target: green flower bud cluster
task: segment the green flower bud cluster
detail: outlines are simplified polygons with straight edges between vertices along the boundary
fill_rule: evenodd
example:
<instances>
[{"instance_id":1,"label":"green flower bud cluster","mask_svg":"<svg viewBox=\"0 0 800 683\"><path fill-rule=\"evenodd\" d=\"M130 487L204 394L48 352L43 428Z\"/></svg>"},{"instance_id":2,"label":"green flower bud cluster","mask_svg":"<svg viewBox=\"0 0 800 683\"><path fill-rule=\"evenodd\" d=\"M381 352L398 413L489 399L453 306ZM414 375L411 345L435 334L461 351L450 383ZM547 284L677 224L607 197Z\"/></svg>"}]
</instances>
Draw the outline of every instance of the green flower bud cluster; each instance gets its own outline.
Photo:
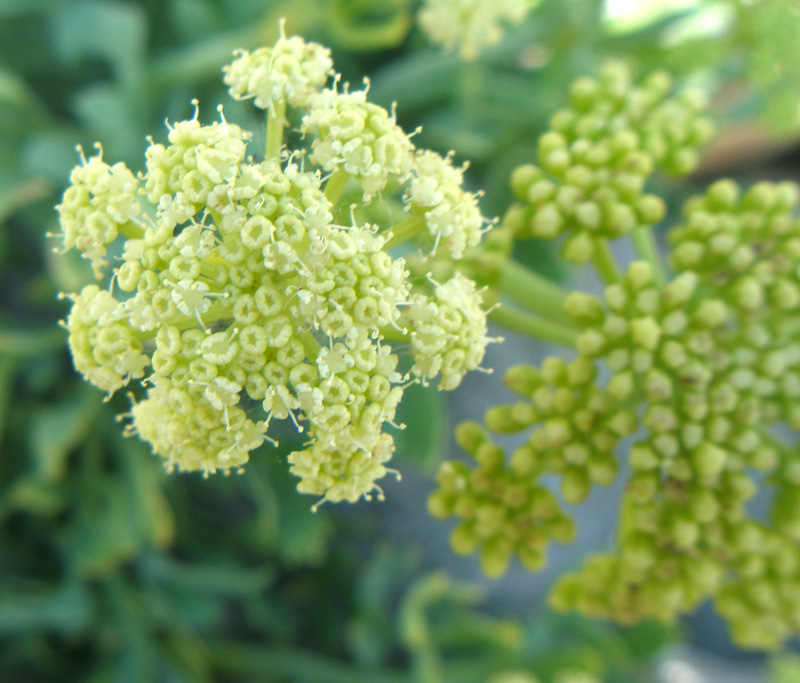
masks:
<instances>
[{"instance_id":1,"label":"green flower bud cluster","mask_svg":"<svg viewBox=\"0 0 800 683\"><path fill-rule=\"evenodd\" d=\"M645 184L656 168L678 176L692 171L698 163L697 149L711 137L712 127L709 120L702 115L703 99L687 92L669 96L672 85L670 77L662 72L653 73L636 86L632 84L629 70L619 62L605 65L597 79L581 78L573 84L570 94L570 105L552 116L549 131L540 137L538 148L539 165L523 165L512 173L511 186L520 202L510 208L504 220L520 238L535 237L547 239L565 236L562 252L567 261L584 264L595 255L597 238L613 239L659 222L665 214L665 203L655 195L645 192Z\"/></svg>"},{"instance_id":2,"label":"green flower bud cluster","mask_svg":"<svg viewBox=\"0 0 800 683\"><path fill-rule=\"evenodd\" d=\"M531 6L530 0L424 0L423 5L418 14L418 24L431 41L442 46L447 51L456 50L461 58L470 60L476 58L480 51L501 41L504 34L504 24L519 24L524 20Z\"/></svg>"},{"instance_id":3,"label":"green flower bud cluster","mask_svg":"<svg viewBox=\"0 0 800 683\"><path fill-rule=\"evenodd\" d=\"M619 399L638 404L647 433L629 451L630 478L627 486L617 552L591 557L580 572L564 577L554 589L553 600L559 606L630 622L650 615L667 620L689 610L710 595L729 622L737 642L748 647L773 648L798 631L797 609L785 598L800 586L796 549L799 506L789 502L798 491L788 474L786 449L765 429L776 423L798 428L791 418L800 349L795 331L785 325L791 303L777 295L759 297L757 306L747 294L753 282L759 290L774 292L798 287L787 246L798 228L790 213L796 202L796 189L786 184L753 186L739 203L739 189L730 181L722 181L686 204L685 222L670 233L676 277L663 288L654 288L651 270L644 262L631 264L623 284L607 287L605 308L584 295L572 295L566 306L579 322L591 327L578 338L578 351L603 360L612 373L605 388ZM778 483L770 527L749 517L744 505L757 491L753 473L758 471L776 474ZM690 262L691 251L701 245L702 257ZM781 557L780 571L771 562L773 553Z\"/></svg>"},{"instance_id":4,"label":"green flower bud cluster","mask_svg":"<svg viewBox=\"0 0 800 683\"><path fill-rule=\"evenodd\" d=\"M505 573L512 556L516 554L524 565L534 572L545 565L547 545L551 537L563 543L574 540L575 529L571 518L565 514L555 496L546 488L512 462L510 466L506 464L503 449L492 442L483 428L475 423L463 423L456 431L456 442L477 462L477 467L471 468L463 462L447 461L441 467L437 476L438 490L429 498L428 509L433 516L442 519L455 515L462 519L449 538L453 549L458 554L470 554L480 549L481 567L488 576L499 576Z\"/></svg>"},{"instance_id":5,"label":"green flower bud cluster","mask_svg":"<svg viewBox=\"0 0 800 683\"><path fill-rule=\"evenodd\" d=\"M797 284L796 265L800 257L800 224L794 216L800 195L799 187L790 181L777 184L766 182L756 183L744 193L733 180L721 180L710 186L705 194L687 202L682 223L670 232L671 264L677 272L691 271L697 274L704 284L713 283L725 300L751 314L756 314L766 307L775 312L794 310L800 303L800 291Z\"/></svg>"},{"instance_id":6,"label":"green flower bud cluster","mask_svg":"<svg viewBox=\"0 0 800 683\"><path fill-rule=\"evenodd\" d=\"M588 496L593 483L608 485L616 479L618 469L615 453L620 438L630 435L637 429L637 416L596 384L596 367L587 357L580 357L569 363L558 357L549 357L539 369L524 365L512 367L505 376L506 385L525 400L513 404L491 408L485 415L485 423L493 432L512 433L533 427L526 443L512 453L511 463L520 473L536 478L553 473L561 478L560 493L569 504L582 503Z\"/></svg>"},{"instance_id":7,"label":"green flower bud cluster","mask_svg":"<svg viewBox=\"0 0 800 683\"><path fill-rule=\"evenodd\" d=\"M151 141L145 153L146 169L137 176L122 164L107 165L100 154L80 162L58 208L66 248L78 248L100 278L110 274L107 290L91 284L72 296L72 309L65 322L75 366L88 380L109 394L139 379L148 392L132 406L128 431L146 440L171 469L209 473L239 469L266 440L272 420L291 420L308 438L304 448L288 455L291 471L301 479L297 490L331 501L354 501L377 492L394 449L393 438L382 429L392 422L407 383L439 379L440 389L454 389L465 373L479 366L489 339L480 292L469 278L456 274L440 284L411 280L404 260L389 253L394 246L419 236L453 260L478 243L484 225L475 196L462 188L463 173L447 159L416 148L388 111L367 101L365 93L323 87L333 68L327 48L282 34L275 46L237 55L224 71L233 98L250 99L267 113L266 157L259 161L250 151L251 133L224 119L206 126L195 117L170 126L166 145ZM378 192L406 198L406 214L394 225L373 225L356 222L358 210L384 201ZM292 115L299 124L305 148L285 149L283 133ZM413 363L409 376L400 372L391 341L408 347ZM361 206L339 204L348 183L361 196ZM107 253L112 248L119 262L111 270Z\"/></svg>"},{"instance_id":8,"label":"green flower bud cluster","mask_svg":"<svg viewBox=\"0 0 800 683\"><path fill-rule=\"evenodd\" d=\"M793 316L800 306L800 279L796 265L800 256L800 221L795 217L800 191L794 183L757 183L743 193L734 181L724 180L712 185L704 195L692 199L686 205L683 222L670 232L670 241L673 246L671 262L676 271L691 271L697 274L703 287L715 287L722 300L739 313L744 333L731 341L737 345L729 353L735 353L741 366L734 378L739 391L753 394L752 402L759 404L762 422L784 421L794 429L800 429L800 410L796 407L800 379L797 370L800 353Z\"/></svg>"},{"instance_id":9,"label":"green flower bud cluster","mask_svg":"<svg viewBox=\"0 0 800 683\"><path fill-rule=\"evenodd\" d=\"M498 447L493 453L495 474L460 463L445 463L430 505L435 515L463 517L459 530L498 505L519 486L533 492L544 475L559 475L563 500L573 504L587 497L591 483L609 484L616 477L619 437L631 437L624 454L626 482L614 548L589 557L579 570L560 577L550 596L555 607L628 623L651 617L670 622L710 597L742 647L773 649L800 632L800 477L796 447L778 435L800 428L800 329L795 321L800 307L800 272L797 268L800 222L794 216L800 194L792 183L758 183L745 192L726 179L686 203L682 222L669 233L674 276L663 283L650 261L634 261L617 281L610 281L601 298L576 291L565 297L564 308L581 331L575 339L576 359L547 358L540 368L517 366L508 371L505 382L524 401L489 409L484 424L498 433L528 432L527 442L506 458ZM746 506L762 485L775 487L768 520L753 518ZM493 496L479 498L466 483L482 471L481 486ZM526 518L507 507L502 509L509 529ZM491 535L474 536L474 549L500 534ZM527 549L507 543L505 547L523 557Z\"/></svg>"}]
</instances>

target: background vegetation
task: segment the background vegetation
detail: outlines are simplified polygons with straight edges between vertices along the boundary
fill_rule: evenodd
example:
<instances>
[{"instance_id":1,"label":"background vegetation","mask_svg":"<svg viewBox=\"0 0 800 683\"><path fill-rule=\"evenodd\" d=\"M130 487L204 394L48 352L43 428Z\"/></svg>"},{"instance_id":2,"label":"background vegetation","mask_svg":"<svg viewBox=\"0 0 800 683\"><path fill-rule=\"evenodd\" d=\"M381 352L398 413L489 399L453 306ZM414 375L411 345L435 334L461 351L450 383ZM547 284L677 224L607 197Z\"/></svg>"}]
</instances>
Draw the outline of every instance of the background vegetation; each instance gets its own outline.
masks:
<instances>
[{"instance_id":1,"label":"background vegetation","mask_svg":"<svg viewBox=\"0 0 800 683\"><path fill-rule=\"evenodd\" d=\"M235 47L252 48L275 40L279 16L286 16L288 31L333 47L336 67L355 83L369 75L372 100L389 107L396 100L399 120L408 131L421 124L420 145L471 160L470 183L485 190L484 213L501 214L509 203L508 176L513 167L534 157L536 139L576 75L593 72L605 57L623 58L640 71L660 65L709 90L732 152L720 145L714 155L717 164L752 164L753 155L794 134L800 88L800 23L796 1L639 3L618 19L598 0L543 0L503 42L468 64L431 46L413 23L417 4L411 0L0 0L0 679L6 681L439 681L564 681L570 672L586 672L607 681L646 680L649 658L679 633L650 624L627 630L551 614L539 603L504 612L483 603L480 588L450 580L417 545L403 545L382 534L376 503L310 512L310 499L297 495L282 456L266 448L239 477L168 476L139 440L122 438L112 416L125 410L126 396L110 401L75 376L57 320L67 311L56 295L91 279L84 262L52 253L45 233L57 230L53 208L77 159L74 145L101 142L107 157L141 169L145 135L165 139L164 119L188 118L195 96L207 121L224 100L228 117L240 121L249 114L227 102L219 72ZM401 417L410 427L399 442L398 468L431 478L447 436L448 422L439 394L410 389ZM550 273L561 273L548 247L526 244L519 257ZM798 680L791 660L775 666L777 681ZM689 193L686 185L664 185L662 192L676 199ZM287 453L294 446L288 432L280 442ZM402 484L389 495L404 496Z\"/></svg>"}]
</instances>

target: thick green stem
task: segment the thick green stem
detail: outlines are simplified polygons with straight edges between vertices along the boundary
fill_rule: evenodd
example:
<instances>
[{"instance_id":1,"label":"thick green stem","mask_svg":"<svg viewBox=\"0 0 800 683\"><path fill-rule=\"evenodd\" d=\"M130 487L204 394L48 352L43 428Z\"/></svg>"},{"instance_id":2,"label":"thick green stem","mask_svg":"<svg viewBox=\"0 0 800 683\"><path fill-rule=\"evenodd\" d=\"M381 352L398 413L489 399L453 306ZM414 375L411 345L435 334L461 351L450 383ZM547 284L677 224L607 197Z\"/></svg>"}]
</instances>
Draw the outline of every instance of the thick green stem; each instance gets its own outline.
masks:
<instances>
[{"instance_id":1,"label":"thick green stem","mask_svg":"<svg viewBox=\"0 0 800 683\"><path fill-rule=\"evenodd\" d=\"M278 107L276 105L274 113L270 107L267 116L267 133L265 155L265 159L276 159L280 160L280 155L283 145L283 137L285 122L285 105Z\"/></svg>"},{"instance_id":2,"label":"thick green stem","mask_svg":"<svg viewBox=\"0 0 800 683\"><path fill-rule=\"evenodd\" d=\"M652 270L655 283L659 288L666 284L666 271L652 232L651 228L638 228L631 233L631 237L638 256L650 263Z\"/></svg>"},{"instance_id":3,"label":"thick green stem","mask_svg":"<svg viewBox=\"0 0 800 683\"><path fill-rule=\"evenodd\" d=\"M423 232L426 226L425 220L423 216L412 216L407 219L391 227L391 237L385 244L385 249L391 249Z\"/></svg>"},{"instance_id":4,"label":"thick green stem","mask_svg":"<svg viewBox=\"0 0 800 683\"><path fill-rule=\"evenodd\" d=\"M325 186L324 193L327 199L335 206L338 202L347 183L350 178L349 174L343 171L335 171L329 178Z\"/></svg>"},{"instance_id":5,"label":"thick green stem","mask_svg":"<svg viewBox=\"0 0 800 683\"><path fill-rule=\"evenodd\" d=\"M595 264L600 275L607 284L612 284L620 281L621 275L610 248L607 239L595 237L592 239L594 250L594 258Z\"/></svg>"},{"instance_id":6,"label":"thick green stem","mask_svg":"<svg viewBox=\"0 0 800 683\"><path fill-rule=\"evenodd\" d=\"M492 311L488 317L490 321L508 329L528 336L533 338L574 348L578 334L576 330L559 323L543 319L522 311L506 306L501 306Z\"/></svg>"},{"instance_id":7,"label":"thick green stem","mask_svg":"<svg viewBox=\"0 0 800 683\"><path fill-rule=\"evenodd\" d=\"M512 300L533 312L560 321L570 323L571 319L564 309L564 302L568 294L565 290L546 278L510 259L505 265L498 285L500 292L506 295Z\"/></svg>"}]
</instances>

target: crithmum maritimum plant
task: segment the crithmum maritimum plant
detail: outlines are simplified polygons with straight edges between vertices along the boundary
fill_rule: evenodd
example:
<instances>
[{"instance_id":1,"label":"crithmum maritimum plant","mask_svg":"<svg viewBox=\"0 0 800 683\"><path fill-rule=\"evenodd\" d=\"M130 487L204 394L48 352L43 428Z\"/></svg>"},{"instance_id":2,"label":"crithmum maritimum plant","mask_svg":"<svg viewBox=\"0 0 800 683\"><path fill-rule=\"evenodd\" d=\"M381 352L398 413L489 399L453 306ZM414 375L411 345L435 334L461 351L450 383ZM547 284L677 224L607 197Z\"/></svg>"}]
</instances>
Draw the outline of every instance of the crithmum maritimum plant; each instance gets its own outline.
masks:
<instances>
[{"instance_id":1,"label":"crithmum maritimum plant","mask_svg":"<svg viewBox=\"0 0 800 683\"><path fill-rule=\"evenodd\" d=\"M495 432L529 431L528 440L507 459L482 425L461 425L456 440L478 463L445 462L428 507L436 517L460 517L451 542L461 554L479 549L486 573L501 575L515 553L533 571L543 566L548 540L571 541L575 528L563 504L585 501L593 487L627 476L614 548L589 558L580 571L564 576L553 590L553 605L627 622L649 617L671 621L711 595L742 646L775 648L800 628L800 501L795 447L772 427L799 428L800 357L795 318L800 302L797 190L792 184L759 184L743 193L732 181L720 181L686 205L683 221L671 231L670 269L662 262L649 230L665 216L664 202L645 187L655 169L679 175L691 171L711 131L700 97L671 94L670 79L658 72L634 87L625 68L614 64L572 86L569 108L557 113L539 144L539 163L516 169L511 182L519 201L507 211L500 233L562 239L562 255L572 263L593 262L607 286L602 297L571 293L512 262L482 261L479 243L486 226L474 195L463 190L463 170L432 151L418 150L390 113L339 81L326 48L283 35L273 47L238 53L224 73L231 95L265 111L265 144L254 151L251 133L224 119L202 126L198 116L171 125L167 145L150 142L142 174L94 156L82 159L58 208L65 247L79 249L108 288L90 285L74 295L66 324L76 369L109 395L138 379L148 389L143 400L134 399L128 430L150 443L170 468L208 472L238 470L269 437L271 420L292 420L308 443L287 458L300 490L333 502L373 496L393 451L392 419L408 381L434 382L449 391L481 363L488 338L483 298L467 271L513 302L489 314L499 325L572 348L572 358L551 357L539 368L515 366L505 381L523 400L487 411L486 427ZM757 489L756 471L776 490L769 520L755 519L745 506ZM451 271L447 279L409 276L403 247L422 250L422 269ZM640 258L620 269L609 243L630 237ZM408 375L398 371L398 344L412 355ZM547 473L561 478L560 498L539 481ZM394 196L390 220L366 220Z\"/></svg>"}]
</instances>

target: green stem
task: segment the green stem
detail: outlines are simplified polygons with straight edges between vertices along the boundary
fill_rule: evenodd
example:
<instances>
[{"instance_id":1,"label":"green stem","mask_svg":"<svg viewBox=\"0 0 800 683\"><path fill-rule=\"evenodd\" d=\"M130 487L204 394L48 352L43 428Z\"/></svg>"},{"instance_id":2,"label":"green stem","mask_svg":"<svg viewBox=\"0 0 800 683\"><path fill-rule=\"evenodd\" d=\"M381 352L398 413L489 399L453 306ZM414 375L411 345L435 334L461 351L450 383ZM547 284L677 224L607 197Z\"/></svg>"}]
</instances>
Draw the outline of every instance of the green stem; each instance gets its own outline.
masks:
<instances>
[{"instance_id":1,"label":"green stem","mask_svg":"<svg viewBox=\"0 0 800 683\"><path fill-rule=\"evenodd\" d=\"M316 359L321 349L321 345L319 343L308 330L296 332L296 335L298 339L302 344L306 352L307 357L311 360Z\"/></svg>"},{"instance_id":2,"label":"green stem","mask_svg":"<svg viewBox=\"0 0 800 683\"><path fill-rule=\"evenodd\" d=\"M592 239L594 250L594 259L598 272L607 284L612 284L620 281L621 275L610 248L607 240L604 238L593 237Z\"/></svg>"},{"instance_id":3,"label":"green stem","mask_svg":"<svg viewBox=\"0 0 800 683\"><path fill-rule=\"evenodd\" d=\"M651 228L638 228L631 233L631 237L638 256L650 263L652 270L655 283L659 288L666 284L666 271L652 232Z\"/></svg>"},{"instance_id":4,"label":"green stem","mask_svg":"<svg viewBox=\"0 0 800 683\"><path fill-rule=\"evenodd\" d=\"M623 492L620 504L619 518L617 522L617 542L619 543L629 535L634 530L633 507L634 504L629 495Z\"/></svg>"},{"instance_id":5,"label":"green stem","mask_svg":"<svg viewBox=\"0 0 800 683\"><path fill-rule=\"evenodd\" d=\"M267 134L265 154L265 159L276 159L280 160L280 155L283 145L283 134L285 123L285 103L282 107L277 107L275 112L270 108L267 115Z\"/></svg>"},{"instance_id":6,"label":"green stem","mask_svg":"<svg viewBox=\"0 0 800 683\"><path fill-rule=\"evenodd\" d=\"M219 673L233 674L236 678L243 676L249 679L272 680L281 679L301 680L307 683L373 683L377 681L388 683L410 683L408 676L386 669L378 669L352 665L332 659L311 651L298 650L287 646L275 647L265 647L261 644L244 644L236 642L212 642L206 644L206 648L212 668Z\"/></svg>"},{"instance_id":7,"label":"green stem","mask_svg":"<svg viewBox=\"0 0 800 683\"><path fill-rule=\"evenodd\" d=\"M414 215L391 227L391 237L385 244L385 249L391 249L416 236L424 231L426 227L426 223L424 217Z\"/></svg>"},{"instance_id":8,"label":"green stem","mask_svg":"<svg viewBox=\"0 0 800 683\"><path fill-rule=\"evenodd\" d=\"M127 239L142 239L146 233L143 227L131 222L118 226L118 232Z\"/></svg>"},{"instance_id":9,"label":"green stem","mask_svg":"<svg viewBox=\"0 0 800 683\"><path fill-rule=\"evenodd\" d=\"M499 290L515 302L538 314L563 322L572 323L571 319L564 309L564 302L569 293L548 279L513 260L509 260L504 267L499 283Z\"/></svg>"},{"instance_id":10,"label":"green stem","mask_svg":"<svg viewBox=\"0 0 800 683\"><path fill-rule=\"evenodd\" d=\"M412 340L410 334L404 334L399 330L390 326L386 326L379 329L380 337L382 339L402 343L408 343Z\"/></svg>"},{"instance_id":11,"label":"green stem","mask_svg":"<svg viewBox=\"0 0 800 683\"><path fill-rule=\"evenodd\" d=\"M350 178L349 174L343 171L335 171L329 178L325 186L324 193L327 199L335 206L338 202L347 183Z\"/></svg>"},{"instance_id":12,"label":"green stem","mask_svg":"<svg viewBox=\"0 0 800 683\"><path fill-rule=\"evenodd\" d=\"M506 306L501 306L490 312L488 318L492 322L508 329L533 338L574 348L578 334L576 330L559 323L546 320L516 309Z\"/></svg>"}]
</instances>

